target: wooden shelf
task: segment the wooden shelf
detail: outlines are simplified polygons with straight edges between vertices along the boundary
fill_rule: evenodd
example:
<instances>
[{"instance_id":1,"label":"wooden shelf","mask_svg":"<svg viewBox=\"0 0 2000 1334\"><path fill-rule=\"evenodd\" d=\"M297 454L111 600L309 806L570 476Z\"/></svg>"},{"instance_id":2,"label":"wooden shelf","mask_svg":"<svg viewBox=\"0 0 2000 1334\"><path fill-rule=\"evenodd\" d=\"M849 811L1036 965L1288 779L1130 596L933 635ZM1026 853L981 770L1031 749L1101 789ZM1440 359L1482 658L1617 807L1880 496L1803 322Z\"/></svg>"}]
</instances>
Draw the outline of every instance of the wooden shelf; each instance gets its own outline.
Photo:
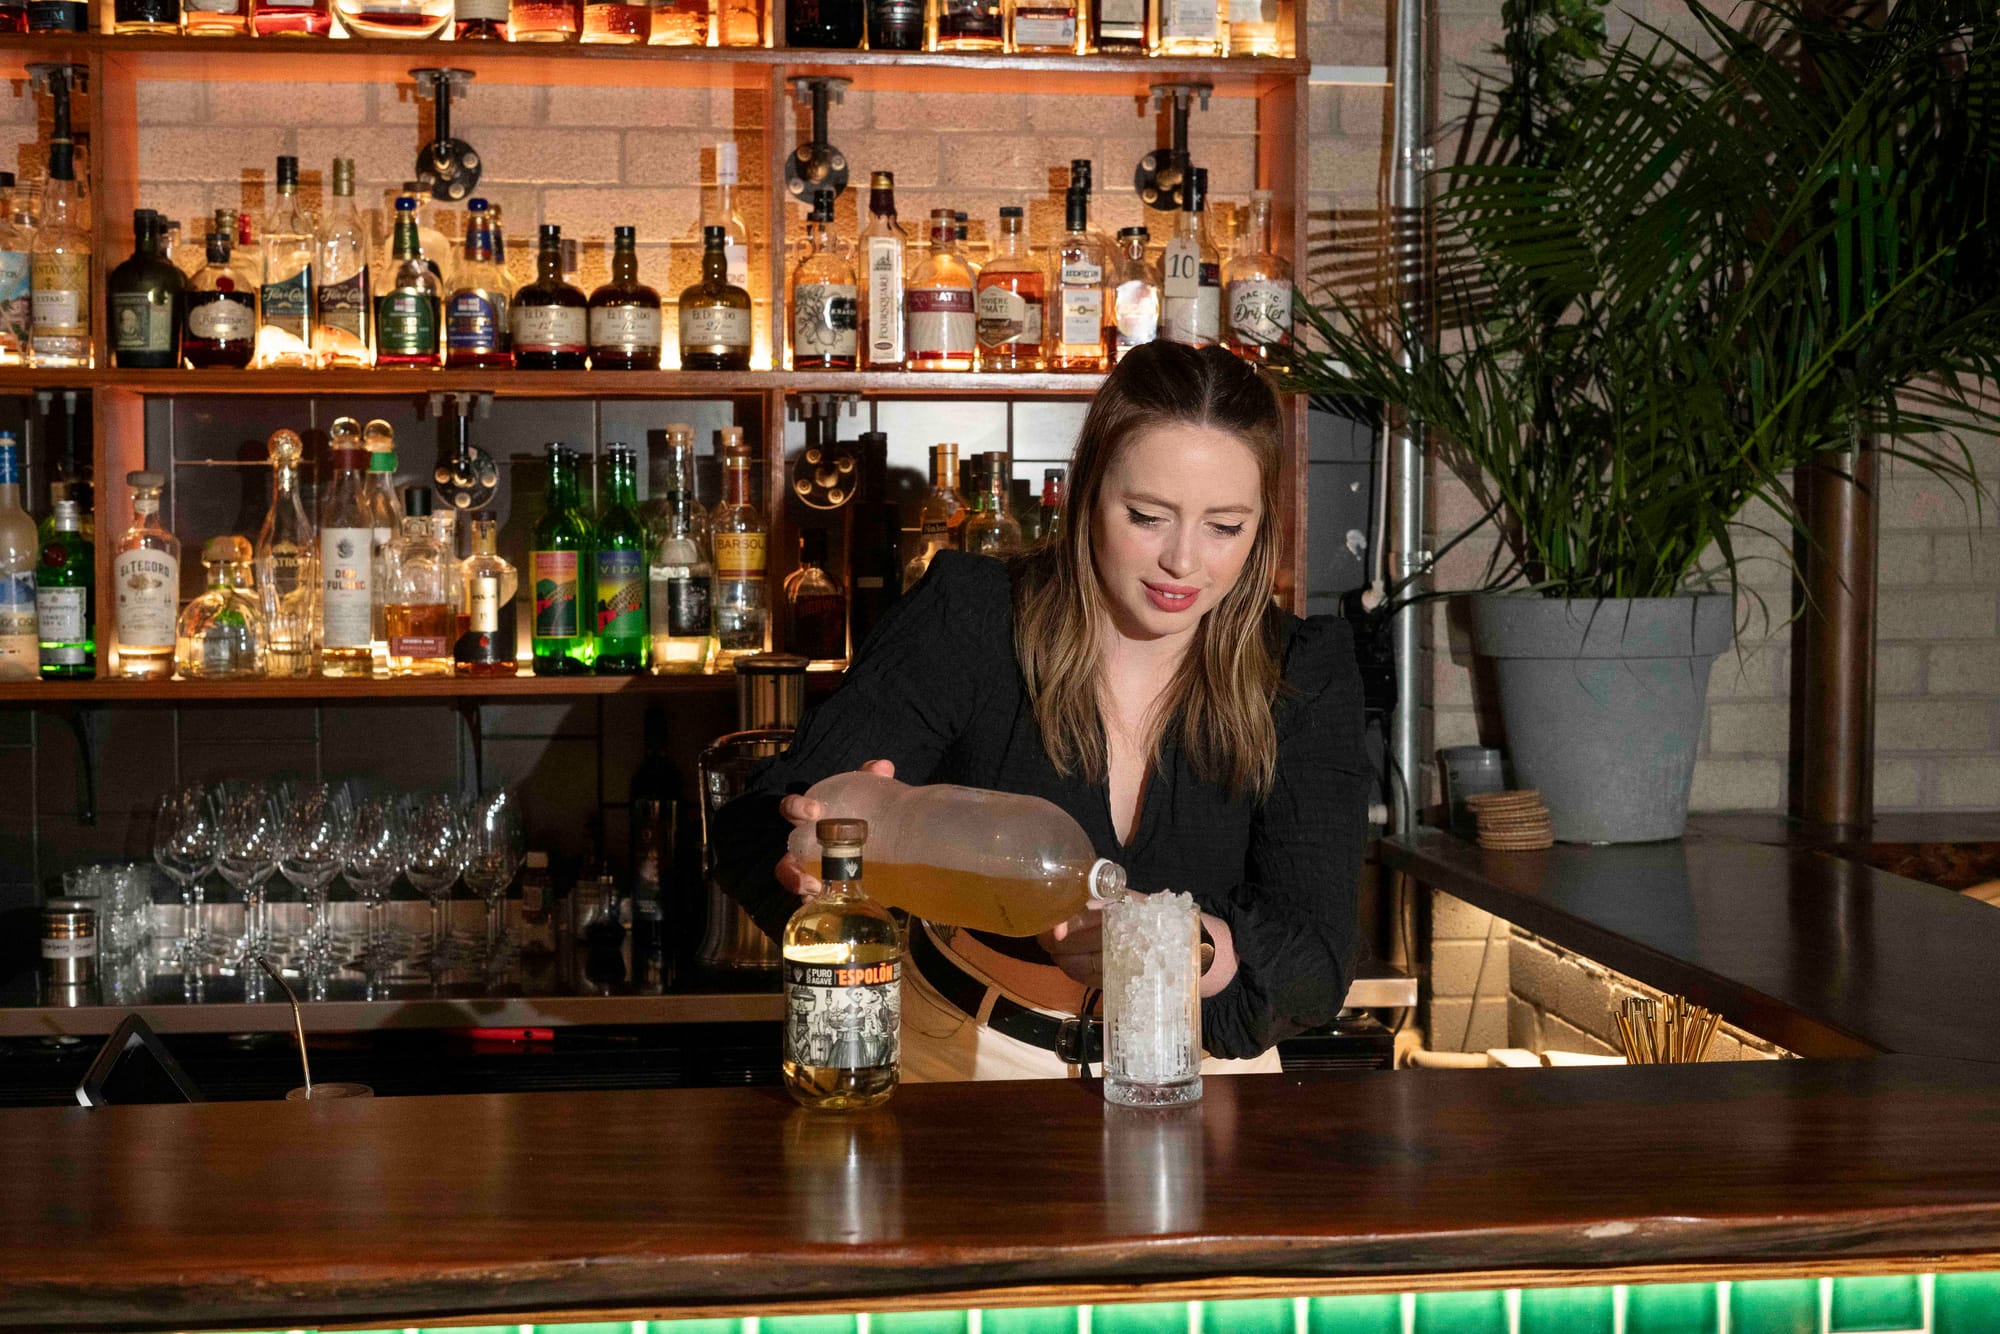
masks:
<instances>
[{"instance_id":1,"label":"wooden shelf","mask_svg":"<svg viewBox=\"0 0 2000 1334\"><path fill-rule=\"evenodd\" d=\"M629 695L717 694L734 691L736 676L728 671L697 676L604 676L485 678L454 677L341 679L317 678L141 681L107 678L66 681L0 682L0 705L80 703L170 704L221 701L342 701L507 699ZM841 673L831 670L814 670L808 676L808 691L830 689Z\"/></svg>"},{"instance_id":2,"label":"wooden shelf","mask_svg":"<svg viewBox=\"0 0 2000 1334\"><path fill-rule=\"evenodd\" d=\"M566 371L365 369L361 370L45 370L0 367L0 394L21 394L50 389L109 389L156 397L195 395L256 396L394 396L477 390L513 398L735 398L771 393L848 392L888 397L997 399L1089 397L1104 383L1102 374L1040 373L1027 374L859 373L771 371L730 372L662 371Z\"/></svg>"}]
</instances>

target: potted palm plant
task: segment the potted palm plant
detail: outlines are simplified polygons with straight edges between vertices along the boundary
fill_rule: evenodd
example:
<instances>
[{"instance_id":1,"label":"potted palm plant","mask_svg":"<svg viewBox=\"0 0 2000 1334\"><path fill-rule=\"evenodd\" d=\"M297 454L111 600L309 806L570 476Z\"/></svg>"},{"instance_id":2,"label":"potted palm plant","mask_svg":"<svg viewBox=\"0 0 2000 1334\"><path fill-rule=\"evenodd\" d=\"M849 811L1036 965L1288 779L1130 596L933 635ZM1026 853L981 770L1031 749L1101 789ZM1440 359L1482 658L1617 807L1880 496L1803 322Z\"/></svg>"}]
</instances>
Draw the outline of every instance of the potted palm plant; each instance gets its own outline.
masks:
<instances>
[{"instance_id":1,"label":"potted palm plant","mask_svg":"<svg viewBox=\"0 0 2000 1334\"><path fill-rule=\"evenodd\" d=\"M1500 540L1470 609L1475 651L1492 659L1503 725L1519 779L1545 794L1559 839L1610 843L1676 837L1682 830L1711 666L1752 604L1738 579L1750 512L1799 528L1788 485L1793 471L1871 440L1892 459L1979 493L1966 436L2000 426L1986 389L2000 365L2000 258L1990 226L2000 192L2000 20L1978 0L1903 0L1875 27L1797 0L1747 0L1733 20L1686 0L1701 38L1683 43L1643 24L1618 43L1604 40L1597 0L1507 0L1506 72L1482 81L1464 151L1437 175L1435 278L1423 301L1329 284L1300 299L1300 341L1284 365L1292 388L1368 411L1395 410L1427 423L1441 458L1472 489Z\"/></svg>"}]
</instances>

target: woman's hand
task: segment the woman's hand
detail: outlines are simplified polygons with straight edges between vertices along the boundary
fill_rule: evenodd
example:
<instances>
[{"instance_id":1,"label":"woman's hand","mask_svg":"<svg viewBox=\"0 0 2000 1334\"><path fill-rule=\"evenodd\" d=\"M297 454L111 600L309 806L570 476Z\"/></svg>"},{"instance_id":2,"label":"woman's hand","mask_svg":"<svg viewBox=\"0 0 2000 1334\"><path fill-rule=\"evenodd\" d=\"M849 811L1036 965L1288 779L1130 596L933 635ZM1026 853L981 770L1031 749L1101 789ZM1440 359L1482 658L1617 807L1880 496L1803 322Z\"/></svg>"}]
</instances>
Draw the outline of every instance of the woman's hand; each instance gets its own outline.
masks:
<instances>
[{"instance_id":1,"label":"woman's hand","mask_svg":"<svg viewBox=\"0 0 2000 1334\"><path fill-rule=\"evenodd\" d=\"M1092 899L1084 910L1038 936L1038 941L1065 975L1088 987L1102 987L1102 900Z\"/></svg>"},{"instance_id":2,"label":"woman's hand","mask_svg":"<svg viewBox=\"0 0 2000 1334\"><path fill-rule=\"evenodd\" d=\"M795 856L787 851L776 864L775 876L780 886L795 896L801 897L821 890L821 880L806 871ZM810 828L825 815L821 802L797 794L784 797L779 804L779 813L795 827ZM893 762L885 760L871 760L861 765L859 771L889 778L896 776Z\"/></svg>"}]
</instances>

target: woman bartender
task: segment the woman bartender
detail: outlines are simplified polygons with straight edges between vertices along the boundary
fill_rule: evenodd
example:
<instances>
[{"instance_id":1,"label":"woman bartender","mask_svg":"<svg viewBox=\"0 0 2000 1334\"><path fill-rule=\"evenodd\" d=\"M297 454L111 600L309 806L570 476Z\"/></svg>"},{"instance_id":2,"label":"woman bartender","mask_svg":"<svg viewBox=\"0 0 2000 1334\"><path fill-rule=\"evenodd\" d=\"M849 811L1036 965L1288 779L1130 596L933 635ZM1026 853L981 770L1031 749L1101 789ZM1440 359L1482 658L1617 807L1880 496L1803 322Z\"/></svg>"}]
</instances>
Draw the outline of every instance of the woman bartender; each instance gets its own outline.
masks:
<instances>
[{"instance_id":1,"label":"woman bartender","mask_svg":"<svg viewBox=\"0 0 2000 1334\"><path fill-rule=\"evenodd\" d=\"M1335 1015L1351 978L1368 782L1358 677L1349 630L1335 617L1298 620L1271 601L1282 535L1277 520L1283 452L1279 400L1265 375L1223 350L1156 342L1128 353L1093 400L1076 447L1060 539L1007 562L944 551L859 650L839 690L806 716L789 750L759 766L746 793L718 814L712 830L719 878L765 931L777 936L813 878L783 850L792 826L822 814L801 792L821 778L866 765L915 785L942 782L1042 796L1067 811L1137 890L1191 893L1203 920L1202 1031L1210 1068L1276 1069L1275 1043ZM1099 914L1086 912L1037 939L1013 939L913 922L903 998L903 1080L1057 1076L1096 1059L1093 1026L1064 1020L1091 1012L1099 975Z\"/></svg>"}]
</instances>

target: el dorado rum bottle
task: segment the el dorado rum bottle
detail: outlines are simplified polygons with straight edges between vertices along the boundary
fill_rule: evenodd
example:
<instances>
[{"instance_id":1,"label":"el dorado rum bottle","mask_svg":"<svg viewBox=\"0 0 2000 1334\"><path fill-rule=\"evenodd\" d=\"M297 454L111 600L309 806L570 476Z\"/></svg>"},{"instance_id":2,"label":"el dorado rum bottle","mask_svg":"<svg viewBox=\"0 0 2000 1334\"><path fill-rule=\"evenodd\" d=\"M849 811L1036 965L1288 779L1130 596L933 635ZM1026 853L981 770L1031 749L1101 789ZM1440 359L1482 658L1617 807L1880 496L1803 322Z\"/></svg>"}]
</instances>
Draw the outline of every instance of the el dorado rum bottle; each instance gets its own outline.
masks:
<instances>
[{"instance_id":1,"label":"el dorado rum bottle","mask_svg":"<svg viewBox=\"0 0 2000 1334\"><path fill-rule=\"evenodd\" d=\"M902 930L886 908L868 897L862 883L862 850L868 833L865 820L836 818L818 821L815 832L821 847L820 888L789 920L782 937L786 1013L782 1073L791 1094L801 1105L818 1110L856 1110L880 1105L891 1096L898 1080Z\"/></svg>"}]
</instances>

